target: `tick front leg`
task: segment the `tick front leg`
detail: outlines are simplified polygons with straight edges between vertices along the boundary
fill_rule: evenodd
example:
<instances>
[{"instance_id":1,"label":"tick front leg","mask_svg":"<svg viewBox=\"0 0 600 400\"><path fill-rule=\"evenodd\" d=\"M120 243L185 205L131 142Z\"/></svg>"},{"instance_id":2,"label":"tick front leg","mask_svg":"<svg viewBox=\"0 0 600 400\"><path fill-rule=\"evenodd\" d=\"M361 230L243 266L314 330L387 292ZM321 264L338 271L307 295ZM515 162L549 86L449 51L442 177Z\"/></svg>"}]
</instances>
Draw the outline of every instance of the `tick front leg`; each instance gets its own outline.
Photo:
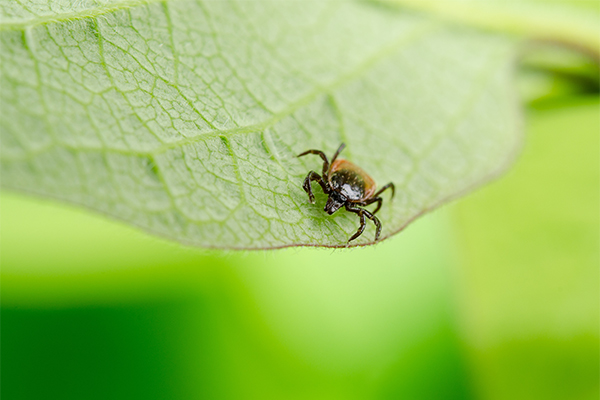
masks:
<instances>
[{"instance_id":1,"label":"tick front leg","mask_svg":"<svg viewBox=\"0 0 600 400\"><path fill-rule=\"evenodd\" d=\"M298 155L297 157L301 157L308 154L313 154L318 155L322 158L323 162L323 166L322 170L323 176L327 177L326 176L328 170L330 165L326 155L322 152L323 151L311 149L304 152Z\"/></svg>"},{"instance_id":2,"label":"tick front leg","mask_svg":"<svg viewBox=\"0 0 600 400\"><path fill-rule=\"evenodd\" d=\"M324 193L329 194L329 190L326 184L322 179L320 175L313 171L310 171L306 177L303 184L303 189L307 192L309 197L309 201L313 204L315 203L311 185L311 181L316 181L323 189Z\"/></svg>"},{"instance_id":3,"label":"tick front leg","mask_svg":"<svg viewBox=\"0 0 600 400\"><path fill-rule=\"evenodd\" d=\"M345 143L341 143L341 144L334 155L331 161L331 164L333 164L335 160L336 160L338 156L345 147L346 146Z\"/></svg>"}]
</instances>

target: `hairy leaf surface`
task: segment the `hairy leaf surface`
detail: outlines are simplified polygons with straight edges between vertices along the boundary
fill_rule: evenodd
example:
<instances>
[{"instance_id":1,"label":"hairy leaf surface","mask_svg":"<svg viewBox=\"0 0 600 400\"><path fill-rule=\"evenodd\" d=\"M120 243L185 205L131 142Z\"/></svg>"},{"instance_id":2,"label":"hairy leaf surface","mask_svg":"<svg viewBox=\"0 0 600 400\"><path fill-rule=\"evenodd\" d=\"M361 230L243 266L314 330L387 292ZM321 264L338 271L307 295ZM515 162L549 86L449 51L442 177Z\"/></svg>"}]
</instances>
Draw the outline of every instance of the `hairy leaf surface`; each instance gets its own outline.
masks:
<instances>
[{"instance_id":1,"label":"hairy leaf surface","mask_svg":"<svg viewBox=\"0 0 600 400\"><path fill-rule=\"evenodd\" d=\"M397 195L391 202L387 193L379 216L383 224L383 238L397 232L417 216L497 175L506 167L520 144L520 120L513 87L515 39L460 27L398 8L363 2L176 1L150 2L101 0L71 3L48 1L1 2L1 165L2 187L59 199L80 205L184 243L209 247L258 249L298 245L343 246L358 227L358 217L342 210L330 217L323 212L325 198L316 184L317 205L310 204L301 184L309 170L321 171L318 156L294 157L309 148L321 149L331 155L342 141L348 145L342 156L361 166L381 185L394 181ZM355 244L371 243L375 233L371 224Z\"/></svg>"}]
</instances>

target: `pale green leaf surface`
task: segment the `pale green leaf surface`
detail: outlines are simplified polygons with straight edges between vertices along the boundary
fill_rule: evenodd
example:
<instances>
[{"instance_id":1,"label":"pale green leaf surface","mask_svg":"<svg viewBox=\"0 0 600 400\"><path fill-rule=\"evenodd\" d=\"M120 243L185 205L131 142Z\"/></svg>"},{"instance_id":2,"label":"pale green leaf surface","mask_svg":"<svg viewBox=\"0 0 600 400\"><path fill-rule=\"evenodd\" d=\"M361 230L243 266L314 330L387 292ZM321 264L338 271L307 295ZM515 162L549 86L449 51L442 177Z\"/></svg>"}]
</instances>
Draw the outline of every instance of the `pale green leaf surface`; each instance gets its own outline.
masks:
<instances>
[{"instance_id":1,"label":"pale green leaf surface","mask_svg":"<svg viewBox=\"0 0 600 400\"><path fill-rule=\"evenodd\" d=\"M379 215L383 225L383 238L397 232L415 217L495 176L507 166L519 144L520 122L512 86L514 42L501 36L460 29L422 16L367 3L323 2L131 2L98 1L80 2L77 9L69 9L66 2L13 2L1 1L1 169L3 187L64 200L105 214L181 242L201 246L231 248L266 248L299 245L343 246L359 225L356 215L341 211L330 217L322 211L325 196L317 194L317 205L311 205L300 185L308 170L322 168L317 156L296 159L295 155L312 147L332 154L341 141L349 145L342 155L366 169L380 185L393 181L398 191L392 203L387 195ZM375 230L371 224L356 244L371 243Z\"/></svg>"}]
</instances>

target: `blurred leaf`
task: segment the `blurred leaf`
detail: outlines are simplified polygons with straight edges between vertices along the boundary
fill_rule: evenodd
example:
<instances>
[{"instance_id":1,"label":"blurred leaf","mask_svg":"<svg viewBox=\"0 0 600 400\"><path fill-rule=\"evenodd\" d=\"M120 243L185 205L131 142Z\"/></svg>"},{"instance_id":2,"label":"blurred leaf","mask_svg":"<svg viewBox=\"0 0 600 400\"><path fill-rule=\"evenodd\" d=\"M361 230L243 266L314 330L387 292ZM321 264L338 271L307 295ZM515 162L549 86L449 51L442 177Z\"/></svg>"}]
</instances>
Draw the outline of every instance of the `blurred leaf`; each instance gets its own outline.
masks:
<instances>
[{"instance_id":1,"label":"blurred leaf","mask_svg":"<svg viewBox=\"0 0 600 400\"><path fill-rule=\"evenodd\" d=\"M582 95L598 94L600 90L600 73L598 60L573 48L545 43L531 43L523 53L521 59L521 66L519 76L519 87L522 97L531 104L538 102L545 102L552 100L561 102L561 98Z\"/></svg>"},{"instance_id":2,"label":"blurred leaf","mask_svg":"<svg viewBox=\"0 0 600 400\"><path fill-rule=\"evenodd\" d=\"M324 197L319 195L317 206L309 204L300 184L308 171L321 169L318 157L296 160L295 155L311 147L332 153L342 141L349 145L343 155L366 169L380 185L392 181L397 185L397 197L382 208L383 238L395 233L422 213L502 172L519 146L519 120L512 82L515 42L504 37L448 26L434 19L363 2L252 2L180 1L156 2L99 0L86 2L1 2L1 157L2 187L55 198L86 207L181 242L200 246L230 248L268 248L297 245L343 246L358 226L356 215L341 212L331 218L322 211ZM372 224L357 243L369 243L375 234Z\"/></svg>"},{"instance_id":3,"label":"blurred leaf","mask_svg":"<svg viewBox=\"0 0 600 400\"><path fill-rule=\"evenodd\" d=\"M581 48L593 54L596 58L600 57L600 3L596 1L580 0L531 0L509 1L487 0L456 0L452 1L430 0L377 0L382 2L401 6L436 15L441 19L497 31L525 36L531 39L556 42L568 44L577 48Z\"/></svg>"},{"instance_id":4,"label":"blurred leaf","mask_svg":"<svg viewBox=\"0 0 600 400\"><path fill-rule=\"evenodd\" d=\"M459 288L464 312L465 329L474 359L474 367L483 399L597 399L599 391L599 275L600 174L598 168L600 157L598 97L586 102L572 100L557 107L532 111L528 143L518 163L502 182L476 194L456 207L457 232L462 251L462 280Z\"/></svg>"}]
</instances>

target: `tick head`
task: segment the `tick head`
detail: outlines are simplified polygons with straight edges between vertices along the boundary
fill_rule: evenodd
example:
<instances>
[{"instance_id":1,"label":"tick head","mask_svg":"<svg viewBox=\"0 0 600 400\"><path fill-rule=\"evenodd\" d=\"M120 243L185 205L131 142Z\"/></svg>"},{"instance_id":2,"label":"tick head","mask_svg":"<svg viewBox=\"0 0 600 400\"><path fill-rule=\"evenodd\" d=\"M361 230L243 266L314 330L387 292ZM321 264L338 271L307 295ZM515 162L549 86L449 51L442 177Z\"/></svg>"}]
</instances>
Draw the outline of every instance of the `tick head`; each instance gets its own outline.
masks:
<instances>
[{"instance_id":1,"label":"tick head","mask_svg":"<svg viewBox=\"0 0 600 400\"><path fill-rule=\"evenodd\" d=\"M337 192L333 192L329 196L324 209L329 215L333 214L342 207L345 203L346 199L342 198Z\"/></svg>"}]
</instances>

